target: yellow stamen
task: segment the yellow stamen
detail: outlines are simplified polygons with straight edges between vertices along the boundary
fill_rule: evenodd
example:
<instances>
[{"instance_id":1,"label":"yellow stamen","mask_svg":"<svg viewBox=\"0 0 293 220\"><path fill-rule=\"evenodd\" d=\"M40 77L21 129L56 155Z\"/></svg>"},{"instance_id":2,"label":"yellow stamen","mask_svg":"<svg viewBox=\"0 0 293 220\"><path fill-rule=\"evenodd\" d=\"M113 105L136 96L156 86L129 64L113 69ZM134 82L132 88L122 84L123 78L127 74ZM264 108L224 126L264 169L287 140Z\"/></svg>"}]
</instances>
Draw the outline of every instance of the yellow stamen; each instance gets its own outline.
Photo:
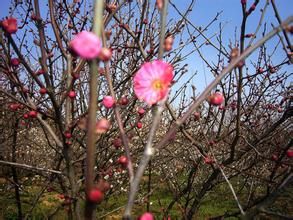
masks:
<instances>
[{"instance_id":1,"label":"yellow stamen","mask_svg":"<svg viewBox=\"0 0 293 220\"><path fill-rule=\"evenodd\" d=\"M154 80L152 83L152 85L153 89L158 90L164 89L163 88L163 86L161 80L157 79L158 80Z\"/></svg>"}]
</instances>

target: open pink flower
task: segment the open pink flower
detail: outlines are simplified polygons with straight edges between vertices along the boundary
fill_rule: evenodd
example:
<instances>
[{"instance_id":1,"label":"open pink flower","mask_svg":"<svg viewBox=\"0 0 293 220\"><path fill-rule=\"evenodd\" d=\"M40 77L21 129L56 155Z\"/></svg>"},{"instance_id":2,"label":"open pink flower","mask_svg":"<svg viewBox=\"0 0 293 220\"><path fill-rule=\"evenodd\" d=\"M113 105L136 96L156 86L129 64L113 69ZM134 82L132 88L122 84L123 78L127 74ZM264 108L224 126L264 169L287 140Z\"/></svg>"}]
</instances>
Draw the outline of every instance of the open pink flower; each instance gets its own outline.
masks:
<instances>
[{"instance_id":1,"label":"open pink flower","mask_svg":"<svg viewBox=\"0 0 293 220\"><path fill-rule=\"evenodd\" d=\"M94 33L86 31L83 31L78 34L75 37L70 43L69 46L77 55L84 59L86 59L88 60L97 58L102 48L100 39Z\"/></svg>"},{"instance_id":2,"label":"open pink flower","mask_svg":"<svg viewBox=\"0 0 293 220\"><path fill-rule=\"evenodd\" d=\"M156 60L152 62L147 62L143 64L134 77L134 91L137 97L141 100L145 102L150 105L154 104L161 100L165 98L169 91L170 86L173 78L173 68L170 64L160 60Z\"/></svg>"}]
</instances>

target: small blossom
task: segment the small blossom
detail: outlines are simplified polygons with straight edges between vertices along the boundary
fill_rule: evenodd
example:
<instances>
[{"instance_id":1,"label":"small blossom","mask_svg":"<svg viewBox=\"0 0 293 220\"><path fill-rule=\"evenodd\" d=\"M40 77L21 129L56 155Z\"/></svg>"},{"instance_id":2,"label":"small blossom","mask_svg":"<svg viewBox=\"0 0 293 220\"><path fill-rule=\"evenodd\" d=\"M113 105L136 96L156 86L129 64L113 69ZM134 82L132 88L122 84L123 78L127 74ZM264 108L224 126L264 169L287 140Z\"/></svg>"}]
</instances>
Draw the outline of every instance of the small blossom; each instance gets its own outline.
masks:
<instances>
[{"instance_id":1,"label":"small blossom","mask_svg":"<svg viewBox=\"0 0 293 220\"><path fill-rule=\"evenodd\" d=\"M125 106L126 105L130 102L129 101L127 97L125 96L121 97L121 99L119 101L120 104Z\"/></svg>"},{"instance_id":2,"label":"small blossom","mask_svg":"<svg viewBox=\"0 0 293 220\"><path fill-rule=\"evenodd\" d=\"M172 46L173 46L174 39L172 35L171 35L167 37L164 42L164 49L165 51L169 51L172 50Z\"/></svg>"},{"instance_id":3,"label":"small blossom","mask_svg":"<svg viewBox=\"0 0 293 220\"><path fill-rule=\"evenodd\" d=\"M65 138L70 139L72 136L71 132L68 131L64 133Z\"/></svg>"},{"instance_id":4,"label":"small blossom","mask_svg":"<svg viewBox=\"0 0 293 220\"><path fill-rule=\"evenodd\" d=\"M117 163L124 167L127 167L128 161L127 157L123 155L124 156L120 156L117 161Z\"/></svg>"},{"instance_id":5,"label":"small blossom","mask_svg":"<svg viewBox=\"0 0 293 220\"><path fill-rule=\"evenodd\" d=\"M41 95L45 95L47 93L47 89L45 88L40 88L39 92L40 92Z\"/></svg>"},{"instance_id":6,"label":"small blossom","mask_svg":"<svg viewBox=\"0 0 293 220\"><path fill-rule=\"evenodd\" d=\"M112 108L114 106L115 102L114 98L111 96L105 96L103 99L102 104L103 102L103 105L107 108Z\"/></svg>"},{"instance_id":7,"label":"small blossom","mask_svg":"<svg viewBox=\"0 0 293 220\"><path fill-rule=\"evenodd\" d=\"M102 61L107 61L111 59L112 54L112 50L108 48L102 48L99 54L98 58Z\"/></svg>"},{"instance_id":8,"label":"small blossom","mask_svg":"<svg viewBox=\"0 0 293 220\"><path fill-rule=\"evenodd\" d=\"M9 105L9 107L11 110L15 110L14 111L19 109L20 105L17 103L13 103Z\"/></svg>"},{"instance_id":9,"label":"small blossom","mask_svg":"<svg viewBox=\"0 0 293 220\"><path fill-rule=\"evenodd\" d=\"M215 161L211 158L208 156L206 157L204 157L204 162L207 164L213 164Z\"/></svg>"},{"instance_id":10,"label":"small blossom","mask_svg":"<svg viewBox=\"0 0 293 220\"><path fill-rule=\"evenodd\" d=\"M162 0L156 0L156 5L159 10L163 10L162 9L164 5L164 1Z\"/></svg>"},{"instance_id":11,"label":"small blossom","mask_svg":"<svg viewBox=\"0 0 293 220\"><path fill-rule=\"evenodd\" d=\"M76 92L74 90L70 90L72 91L69 91L68 96L69 98L74 99L76 96Z\"/></svg>"},{"instance_id":12,"label":"small blossom","mask_svg":"<svg viewBox=\"0 0 293 220\"><path fill-rule=\"evenodd\" d=\"M218 91L216 91L216 92L209 96L209 103L213 105L219 106L224 102L224 98L223 94Z\"/></svg>"},{"instance_id":13,"label":"small blossom","mask_svg":"<svg viewBox=\"0 0 293 220\"><path fill-rule=\"evenodd\" d=\"M16 19L12 17L11 17L9 18L8 18L2 21L1 24L4 29L7 33L12 34L16 33L18 29L17 23L17 19Z\"/></svg>"},{"instance_id":14,"label":"small blossom","mask_svg":"<svg viewBox=\"0 0 293 220\"><path fill-rule=\"evenodd\" d=\"M10 63L11 63L12 66L17 67L19 66L20 62L21 61L17 58L12 58Z\"/></svg>"},{"instance_id":15,"label":"small blossom","mask_svg":"<svg viewBox=\"0 0 293 220\"><path fill-rule=\"evenodd\" d=\"M93 189L89 192L88 196L88 200L94 203L100 203L104 198L104 194L101 190L97 189Z\"/></svg>"},{"instance_id":16,"label":"small blossom","mask_svg":"<svg viewBox=\"0 0 293 220\"><path fill-rule=\"evenodd\" d=\"M154 220L154 218L152 214L153 213L147 212L143 214L140 218L140 220Z\"/></svg>"},{"instance_id":17,"label":"small blossom","mask_svg":"<svg viewBox=\"0 0 293 220\"><path fill-rule=\"evenodd\" d=\"M38 113L36 113L38 112L33 110L28 113L29 115L29 117L34 118L36 118Z\"/></svg>"},{"instance_id":18,"label":"small blossom","mask_svg":"<svg viewBox=\"0 0 293 220\"><path fill-rule=\"evenodd\" d=\"M36 73L36 75L42 75L46 73L46 71L42 69L39 69Z\"/></svg>"},{"instance_id":19,"label":"small blossom","mask_svg":"<svg viewBox=\"0 0 293 220\"><path fill-rule=\"evenodd\" d=\"M75 37L70 43L69 46L77 55L84 59L91 60L89 59L94 59L98 57L101 50L101 42L100 40L94 33L86 31L83 31L78 34Z\"/></svg>"},{"instance_id":20,"label":"small blossom","mask_svg":"<svg viewBox=\"0 0 293 220\"><path fill-rule=\"evenodd\" d=\"M144 108L140 107L139 107L137 111L140 116L144 115L145 111Z\"/></svg>"},{"instance_id":21,"label":"small blossom","mask_svg":"<svg viewBox=\"0 0 293 220\"><path fill-rule=\"evenodd\" d=\"M248 33L250 34L245 34L244 37L247 38L251 38L256 36L252 33Z\"/></svg>"},{"instance_id":22,"label":"small blossom","mask_svg":"<svg viewBox=\"0 0 293 220\"><path fill-rule=\"evenodd\" d=\"M103 118L99 120L98 120L96 124L96 132L97 134L101 134L107 132L107 131L110 127L110 123L107 119Z\"/></svg>"},{"instance_id":23,"label":"small blossom","mask_svg":"<svg viewBox=\"0 0 293 220\"><path fill-rule=\"evenodd\" d=\"M139 129L141 129L143 125L142 122L137 122L136 128L137 127Z\"/></svg>"},{"instance_id":24,"label":"small blossom","mask_svg":"<svg viewBox=\"0 0 293 220\"><path fill-rule=\"evenodd\" d=\"M287 150L286 154L288 158L292 158L293 156L293 150L292 149L288 149L290 150Z\"/></svg>"},{"instance_id":25,"label":"small blossom","mask_svg":"<svg viewBox=\"0 0 293 220\"><path fill-rule=\"evenodd\" d=\"M115 138L112 143L113 143L114 147L117 149L122 146L122 142L121 138Z\"/></svg>"},{"instance_id":26,"label":"small blossom","mask_svg":"<svg viewBox=\"0 0 293 220\"><path fill-rule=\"evenodd\" d=\"M195 120L199 120L200 118L200 112L195 112L194 115Z\"/></svg>"},{"instance_id":27,"label":"small blossom","mask_svg":"<svg viewBox=\"0 0 293 220\"><path fill-rule=\"evenodd\" d=\"M173 68L170 64L160 60L156 60L152 62L147 62L143 64L134 77L134 91L137 97L141 100L145 102L150 105L154 104L163 99L167 96L173 77Z\"/></svg>"}]
</instances>

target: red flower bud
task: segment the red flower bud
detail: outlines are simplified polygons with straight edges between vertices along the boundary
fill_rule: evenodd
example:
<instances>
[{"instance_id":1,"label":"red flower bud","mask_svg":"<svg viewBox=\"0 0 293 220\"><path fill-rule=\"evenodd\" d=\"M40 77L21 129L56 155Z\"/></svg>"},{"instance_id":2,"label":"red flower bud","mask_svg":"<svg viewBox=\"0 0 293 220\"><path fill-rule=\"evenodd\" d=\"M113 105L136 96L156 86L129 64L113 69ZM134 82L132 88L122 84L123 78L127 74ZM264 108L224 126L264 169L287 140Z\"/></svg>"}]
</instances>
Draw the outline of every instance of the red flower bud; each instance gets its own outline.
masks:
<instances>
[{"instance_id":1,"label":"red flower bud","mask_svg":"<svg viewBox=\"0 0 293 220\"><path fill-rule=\"evenodd\" d=\"M2 21L1 24L3 28L7 33L12 34L16 33L18 29L17 22L17 20L15 18L11 17L9 18L8 18Z\"/></svg>"},{"instance_id":2,"label":"red flower bud","mask_svg":"<svg viewBox=\"0 0 293 220\"><path fill-rule=\"evenodd\" d=\"M138 129L141 129L143 125L142 122L137 122L137 125L136 125Z\"/></svg>"},{"instance_id":3,"label":"red flower bud","mask_svg":"<svg viewBox=\"0 0 293 220\"><path fill-rule=\"evenodd\" d=\"M103 99L102 104L103 102L103 105L107 108L112 108L114 106L115 102L114 98L111 96L105 96Z\"/></svg>"},{"instance_id":4,"label":"red flower bud","mask_svg":"<svg viewBox=\"0 0 293 220\"><path fill-rule=\"evenodd\" d=\"M41 95L45 95L47 93L47 89L45 88L41 88L39 91Z\"/></svg>"},{"instance_id":5,"label":"red flower bud","mask_svg":"<svg viewBox=\"0 0 293 220\"><path fill-rule=\"evenodd\" d=\"M121 138L115 138L112 143L113 143L114 147L117 149L122 146L122 142Z\"/></svg>"},{"instance_id":6,"label":"red flower bud","mask_svg":"<svg viewBox=\"0 0 293 220\"><path fill-rule=\"evenodd\" d=\"M111 59L112 54L112 50L108 48L102 48L98 56L98 58L102 61L107 61Z\"/></svg>"},{"instance_id":7,"label":"red flower bud","mask_svg":"<svg viewBox=\"0 0 293 220\"><path fill-rule=\"evenodd\" d=\"M156 0L156 5L159 10L163 10L162 9L164 5L164 0Z\"/></svg>"},{"instance_id":8,"label":"red flower bud","mask_svg":"<svg viewBox=\"0 0 293 220\"><path fill-rule=\"evenodd\" d=\"M218 106L222 104L224 100L224 98L223 94L219 92L216 92L212 94L209 98L209 102L211 105L215 105Z\"/></svg>"},{"instance_id":9,"label":"red flower bud","mask_svg":"<svg viewBox=\"0 0 293 220\"><path fill-rule=\"evenodd\" d=\"M289 150L291 149L287 150L286 154L288 158L292 158L293 156L293 150Z\"/></svg>"},{"instance_id":10,"label":"red flower bud","mask_svg":"<svg viewBox=\"0 0 293 220\"><path fill-rule=\"evenodd\" d=\"M137 111L140 116L144 115L145 111L142 107L139 107Z\"/></svg>"},{"instance_id":11,"label":"red flower bud","mask_svg":"<svg viewBox=\"0 0 293 220\"><path fill-rule=\"evenodd\" d=\"M106 132L110 127L110 123L107 119L104 118L100 119L98 122L97 120L96 127L96 134L101 134Z\"/></svg>"},{"instance_id":12,"label":"red flower bud","mask_svg":"<svg viewBox=\"0 0 293 220\"><path fill-rule=\"evenodd\" d=\"M129 101L127 97L125 96L121 97L121 99L119 101L120 104L125 106L126 105L130 102Z\"/></svg>"},{"instance_id":13,"label":"red flower bud","mask_svg":"<svg viewBox=\"0 0 293 220\"><path fill-rule=\"evenodd\" d=\"M94 203L99 203L104 199L104 195L103 192L102 192L98 189L93 189L89 192L88 196L88 200Z\"/></svg>"},{"instance_id":14,"label":"red flower bud","mask_svg":"<svg viewBox=\"0 0 293 220\"><path fill-rule=\"evenodd\" d=\"M36 118L38 113L36 113L38 112L33 110L28 113L31 118Z\"/></svg>"},{"instance_id":15,"label":"red flower bud","mask_svg":"<svg viewBox=\"0 0 293 220\"><path fill-rule=\"evenodd\" d=\"M76 92L74 90L70 90L72 91L69 91L68 96L69 98L74 99L76 96Z\"/></svg>"},{"instance_id":16,"label":"red flower bud","mask_svg":"<svg viewBox=\"0 0 293 220\"><path fill-rule=\"evenodd\" d=\"M128 160L126 156L120 156L117 161L117 163L118 163L124 167L126 167L128 163Z\"/></svg>"},{"instance_id":17,"label":"red flower bud","mask_svg":"<svg viewBox=\"0 0 293 220\"><path fill-rule=\"evenodd\" d=\"M20 62L21 61L17 58L12 58L10 63L11 63L12 66L17 67L19 66Z\"/></svg>"}]
</instances>

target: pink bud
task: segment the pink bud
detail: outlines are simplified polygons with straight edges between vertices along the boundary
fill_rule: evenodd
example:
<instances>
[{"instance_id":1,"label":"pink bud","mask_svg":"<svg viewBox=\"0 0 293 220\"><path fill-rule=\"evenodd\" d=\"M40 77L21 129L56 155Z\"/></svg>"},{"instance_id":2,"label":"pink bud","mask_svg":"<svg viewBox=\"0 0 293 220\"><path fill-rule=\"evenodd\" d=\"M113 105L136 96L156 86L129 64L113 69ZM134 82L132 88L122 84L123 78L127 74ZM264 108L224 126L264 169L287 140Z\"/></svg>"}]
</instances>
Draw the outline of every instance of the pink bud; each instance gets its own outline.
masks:
<instances>
[{"instance_id":1,"label":"pink bud","mask_svg":"<svg viewBox=\"0 0 293 220\"><path fill-rule=\"evenodd\" d=\"M114 147L117 149L122 146L122 142L121 138L115 138L112 143L113 143Z\"/></svg>"},{"instance_id":2,"label":"pink bud","mask_svg":"<svg viewBox=\"0 0 293 220\"><path fill-rule=\"evenodd\" d=\"M120 156L117 161L117 163L118 163L124 167L126 167L128 163L128 160L126 156Z\"/></svg>"},{"instance_id":3,"label":"pink bud","mask_svg":"<svg viewBox=\"0 0 293 220\"><path fill-rule=\"evenodd\" d=\"M69 90L68 96L69 98L74 99L76 96L76 92L72 90L70 92Z\"/></svg>"},{"instance_id":4,"label":"pink bud","mask_svg":"<svg viewBox=\"0 0 293 220\"><path fill-rule=\"evenodd\" d=\"M105 73L105 69L101 67L98 69L98 73L101 75L104 75Z\"/></svg>"},{"instance_id":5,"label":"pink bud","mask_svg":"<svg viewBox=\"0 0 293 220\"><path fill-rule=\"evenodd\" d=\"M82 58L84 59L88 59L89 60L97 58L101 50L101 41L93 32L83 31L76 35L74 39L70 41L69 47L78 55Z\"/></svg>"},{"instance_id":6,"label":"pink bud","mask_svg":"<svg viewBox=\"0 0 293 220\"><path fill-rule=\"evenodd\" d=\"M139 107L137 113L138 111L138 113L141 117L145 112L145 110L141 107Z\"/></svg>"},{"instance_id":7,"label":"pink bud","mask_svg":"<svg viewBox=\"0 0 293 220\"><path fill-rule=\"evenodd\" d=\"M126 105L130 102L129 101L127 97L125 96L121 97L121 99L119 101L120 104L125 106Z\"/></svg>"},{"instance_id":8,"label":"pink bud","mask_svg":"<svg viewBox=\"0 0 293 220\"><path fill-rule=\"evenodd\" d=\"M194 114L195 120L199 120L200 118L200 112L195 112Z\"/></svg>"},{"instance_id":9,"label":"pink bud","mask_svg":"<svg viewBox=\"0 0 293 220\"><path fill-rule=\"evenodd\" d=\"M169 51L172 50L172 46L173 46L174 39L172 35L171 35L167 37L164 42L164 49L165 51Z\"/></svg>"},{"instance_id":10,"label":"pink bud","mask_svg":"<svg viewBox=\"0 0 293 220\"><path fill-rule=\"evenodd\" d=\"M65 138L67 138L68 139L72 137L72 134L69 132L65 132L64 134Z\"/></svg>"},{"instance_id":11,"label":"pink bud","mask_svg":"<svg viewBox=\"0 0 293 220\"><path fill-rule=\"evenodd\" d=\"M111 59L112 54L112 50L108 48L102 48L99 54L98 58L102 61L107 61Z\"/></svg>"},{"instance_id":12,"label":"pink bud","mask_svg":"<svg viewBox=\"0 0 293 220\"><path fill-rule=\"evenodd\" d=\"M17 103L12 103L14 104L10 104L9 107L11 110L15 111L19 109L20 105Z\"/></svg>"},{"instance_id":13,"label":"pink bud","mask_svg":"<svg viewBox=\"0 0 293 220\"><path fill-rule=\"evenodd\" d=\"M15 67L18 67L20 63L20 60L17 58L12 58L11 61L11 65Z\"/></svg>"},{"instance_id":14,"label":"pink bud","mask_svg":"<svg viewBox=\"0 0 293 220\"><path fill-rule=\"evenodd\" d=\"M293 150L289 150L291 149L287 150L286 154L288 158L292 158L293 156Z\"/></svg>"},{"instance_id":15,"label":"pink bud","mask_svg":"<svg viewBox=\"0 0 293 220\"><path fill-rule=\"evenodd\" d=\"M96 124L96 134L101 134L107 132L107 131L110 127L110 123L107 119L103 118L99 120L98 120Z\"/></svg>"},{"instance_id":16,"label":"pink bud","mask_svg":"<svg viewBox=\"0 0 293 220\"><path fill-rule=\"evenodd\" d=\"M154 220L154 218L152 214L153 213L147 212L143 214L140 218L140 220Z\"/></svg>"},{"instance_id":17,"label":"pink bud","mask_svg":"<svg viewBox=\"0 0 293 220\"><path fill-rule=\"evenodd\" d=\"M217 106L222 104L224 100L224 98L223 94L219 92L216 92L214 93L209 97L209 101L211 105L215 105Z\"/></svg>"},{"instance_id":18,"label":"pink bud","mask_svg":"<svg viewBox=\"0 0 293 220\"><path fill-rule=\"evenodd\" d=\"M142 122L137 122L137 125L136 125L138 129L141 129L143 125Z\"/></svg>"},{"instance_id":19,"label":"pink bud","mask_svg":"<svg viewBox=\"0 0 293 220\"><path fill-rule=\"evenodd\" d=\"M16 33L18 29L17 22L17 20L15 18L11 17L9 18L8 18L2 21L1 24L3 28L7 33L12 34Z\"/></svg>"},{"instance_id":20,"label":"pink bud","mask_svg":"<svg viewBox=\"0 0 293 220\"><path fill-rule=\"evenodd\" d=\"M103 105L107 108L112 108L114 106L115 102L112 96L105 96L103 99L102 104L103 102Z\"/></svg>"},{"instance_id":21,"label":"pink bud","mask_svg":"<svg viewBox=\"0 0 293 220\"><path fill-rule=\"evenodd\" d=\"M45 74L45 70L41 69L37 71L36 74L39 75Z\"/></svg>"},{"instance_id":22,"label":"pink bud","mask_svg":"<svg viewBox=\"0 0 293 220\"><path fill-rule=\"evenodd\" d=\"M33 110L28 113L31 118L36 118L38 113L36 113L38 112Z\"/></svg>"},{"instance_id":23,"label":"pink bud","mask_svg":"<svg viewBox=\"0 0 293 220\"><path fill-rule=\"evenodd\" d=\"M278 160L278 156L275 154L274 153L271 157L271 160L276 161Z\"/></svg>"},{"instance_id":24,"label":"pink bud","mask_svg":"<svg viewBox=\"0 0 293 220\"><path fill-rule=\"evenodd\" d=\"M156 0L156 5L159 10L163 10L162 9L164 5L164 0Z\"/></svg>"},{"instance_id":25,"label":"pink bud","mask_svg":"<svg viewBox=\"0 0 293 220\"><path fill-rule=\"evenodd\" d=\"M104 193L102 192L98 189L93 189L89 192L88 196L88 200L94 203L100 203L104 198Z\"/></svg>"},{"instance_id":26,"label":"pink bud","mask_svg":"<svg viewBox=\"0 0 293 220\"><path fill-rule=\"evenodd\" d=\"M204 162L207 164L213 164L214 162L213 158L212 160L209 156L205 157L204 158Z\"/></svg>"},{"instance_id":27,"label":"pink bud","mask_svg":"<svg viewBox=\"0 0 293 220\"><path fill-rule=\"evenodd\" d=\"M47 93L47 89L45 88L41 88L39 91L41 95L45 95Z\"/></svg>"}]
</instances>

